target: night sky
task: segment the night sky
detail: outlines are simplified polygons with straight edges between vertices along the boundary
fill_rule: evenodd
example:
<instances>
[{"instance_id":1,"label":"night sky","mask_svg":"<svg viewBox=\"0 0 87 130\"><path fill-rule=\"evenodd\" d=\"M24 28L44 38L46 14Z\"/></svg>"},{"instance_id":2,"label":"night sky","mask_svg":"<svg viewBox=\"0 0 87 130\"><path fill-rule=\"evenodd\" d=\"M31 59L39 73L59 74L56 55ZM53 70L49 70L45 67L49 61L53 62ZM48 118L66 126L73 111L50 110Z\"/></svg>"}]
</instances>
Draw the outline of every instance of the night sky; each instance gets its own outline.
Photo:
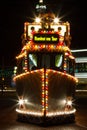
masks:
<instances>
[{"instance_id":1,"label":"night sky","mask_svg":"<svg viewBox=\"0 0 87 130\"><path fill-rule=\"evenodd\" d=\"M38 0L7 0L7 2L3 0L0 4L0 68L1 68L3 64L6 68L8 66L12 66L16 65L16 62L15 57L20 53L22 45L21 42L21 36L23 32L24 27L24 23L25 21L29 21L33 16L34 18L35 10L35 6L38 2ZM71 49L76 49L87 48L87 13L86 15L87 9L86 2L85 0L81 1L83 0L44 0L44 4L45 2L51 10L53 12L60 17L62 17L62 20L67 21L69 21L71 26L71 34L72 38Z\"/></svg>"}]
</instances>

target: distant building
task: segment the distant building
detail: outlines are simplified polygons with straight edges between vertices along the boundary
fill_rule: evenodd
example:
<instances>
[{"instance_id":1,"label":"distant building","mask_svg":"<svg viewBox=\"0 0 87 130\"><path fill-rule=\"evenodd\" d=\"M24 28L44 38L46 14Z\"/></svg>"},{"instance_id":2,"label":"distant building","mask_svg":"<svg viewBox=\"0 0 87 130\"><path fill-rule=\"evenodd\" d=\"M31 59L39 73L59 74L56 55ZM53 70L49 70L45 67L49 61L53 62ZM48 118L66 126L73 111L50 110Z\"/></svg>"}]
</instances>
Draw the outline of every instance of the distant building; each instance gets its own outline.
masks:
<instances>
[{"instance_id":1,"label":"distant building","mask_svg":"<svg viewBox=\"0 0 87 130\"><path fill-rule=\"evenodd\" d=\"M9 68L0 69L0 90L3 86L3 88L8 87L12 87L12 77L14 73L14 68L8 67Z\"/></svg>"},{"instance_id":2,"label":"distant building","mask_svg":"<svg viewBox=\"0 0 87 130\"><path fill-rule=\"evenodd\" d=\"M72 50L72 52L75 57L76 62L75 69L75 75L78 79L79 80L79 84L82 85L84 84L87 85L87 49L78 49L76 50Z\"/></svg>"}]
</instances>

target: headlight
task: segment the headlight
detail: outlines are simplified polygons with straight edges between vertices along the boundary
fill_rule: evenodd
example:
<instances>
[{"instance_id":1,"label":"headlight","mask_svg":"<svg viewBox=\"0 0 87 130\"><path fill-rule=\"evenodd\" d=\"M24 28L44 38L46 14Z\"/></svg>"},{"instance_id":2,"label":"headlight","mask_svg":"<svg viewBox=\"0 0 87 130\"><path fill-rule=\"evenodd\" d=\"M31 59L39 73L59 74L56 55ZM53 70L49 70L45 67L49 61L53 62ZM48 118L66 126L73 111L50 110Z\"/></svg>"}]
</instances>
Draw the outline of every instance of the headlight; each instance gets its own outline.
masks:
<instances>
[{"instance_id":1,"label":"headlight","mask_svg":"<svg viewBox=\"0 0 87 130\"><path fill-rule=\"evenodd\" d=\"M27 99L23 100L25 99L19 99L19 104L22 105L26 103L27 103Z\"/></svg>"},{"instance_id":2,"label":"headlight","mask_svg":"<svg viewBox=\"0 0 87 130\"><path fill-rule=\"evenodd\" d=\"M67 101L67 105L72 106L72 102L73 101L69 100Z\"/></svg>"},{"instance_id":3,"label":"headlight","mask_svg":"<svg viewBox=\"0 0 87 130\"><path fill-rule=\"evenodd\" d=\"M24 104L24 100L22 99L19 100L19 105L23 105Z\"/></svg>"},{"instance_id":4,"label":"headlight","mask_svg":"<svg viewBox=\"0 0 87 130\"><path fill-rule=\"evenodd\" d=\"M27 99L19 98L19 102L18 100L19 107L20 109L24 109L25 108L25 104L28 102Z\"/></svg>"},{"instance_id":5,"label":"headlight","mask_svg":"<svg viewBox=\"0 0 87 130\"><path fill-rule=\"evenodd\" d=\"M67 99L65 101L65 108L69 109L72 108L72 97L67 97Z\"/></svg>"}]
</instances>

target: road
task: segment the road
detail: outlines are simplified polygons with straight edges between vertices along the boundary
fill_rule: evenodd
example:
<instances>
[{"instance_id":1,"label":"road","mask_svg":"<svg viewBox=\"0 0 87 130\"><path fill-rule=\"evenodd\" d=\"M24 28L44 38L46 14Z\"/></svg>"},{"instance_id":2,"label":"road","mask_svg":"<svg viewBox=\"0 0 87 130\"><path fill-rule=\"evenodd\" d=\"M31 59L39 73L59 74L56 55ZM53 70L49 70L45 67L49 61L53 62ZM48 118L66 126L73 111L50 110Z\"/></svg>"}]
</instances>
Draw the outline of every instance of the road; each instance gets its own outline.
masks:
<instances>
[{"instance_id":1,"label":"road","mask_svg":"<svg viewBox=\"0 0 87 130\"><path fill-rule=\"evenodd\" d=\"M75 105L77 110L76 114L75 123L65 124L58 125L46 127L42 127L37 125L27 123L19 122L17 120L17 114L15 110L16 106L16 98L13 96L9 96L3 95L5 96L0 96L0 130L87 130L87 102L86 104L87 98L76 98L76 100Z\"/></svg>"}]
</instances>

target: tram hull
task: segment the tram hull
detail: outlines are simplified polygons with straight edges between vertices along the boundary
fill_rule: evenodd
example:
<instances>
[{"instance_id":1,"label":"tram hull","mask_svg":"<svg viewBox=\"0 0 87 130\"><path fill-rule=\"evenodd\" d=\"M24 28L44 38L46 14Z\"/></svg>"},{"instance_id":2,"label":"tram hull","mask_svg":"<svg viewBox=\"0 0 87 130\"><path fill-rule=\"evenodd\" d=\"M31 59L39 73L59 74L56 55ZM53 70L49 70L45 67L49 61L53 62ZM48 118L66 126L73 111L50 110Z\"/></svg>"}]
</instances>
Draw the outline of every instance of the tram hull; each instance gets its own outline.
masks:
<instances>
[{"instance_id":1,"label":"tram hull","mask_svg":"<svg viewBox=\"0 0 87 130\"><path fill-rule=\"evenodd\" d=\"M44 117L46 118L42 117L39 117L30 115L20 114L18 112L18 116L17 121L21 122L25 122L38 125L45 126L57 125L62 124L71 123L75 122L75 114L63 115L52 117Z\"/></svg>"},{"instance_id":2,"label":"tram hull","mask_svg":"<svg viewBox=\"0 0 87 130\"><path fill-rule=\"evenodd\" d=\"M18 119L22 121L26 121L26 120L32 123L42 124L45 123L50 124L50 122L54 123L67 122L69 121L67 120L74 121L75 117L75 109L72 105L72 100L74 99L75 89L75 85L76 83L74 77L63 73L61 72L47 69L47 70L42 69L40 70L32 71L22 75L16 77L15 82L16 80L16 87L18 98L18 106L16 110L18 114Z\"/></svg>"}]
</instances>

